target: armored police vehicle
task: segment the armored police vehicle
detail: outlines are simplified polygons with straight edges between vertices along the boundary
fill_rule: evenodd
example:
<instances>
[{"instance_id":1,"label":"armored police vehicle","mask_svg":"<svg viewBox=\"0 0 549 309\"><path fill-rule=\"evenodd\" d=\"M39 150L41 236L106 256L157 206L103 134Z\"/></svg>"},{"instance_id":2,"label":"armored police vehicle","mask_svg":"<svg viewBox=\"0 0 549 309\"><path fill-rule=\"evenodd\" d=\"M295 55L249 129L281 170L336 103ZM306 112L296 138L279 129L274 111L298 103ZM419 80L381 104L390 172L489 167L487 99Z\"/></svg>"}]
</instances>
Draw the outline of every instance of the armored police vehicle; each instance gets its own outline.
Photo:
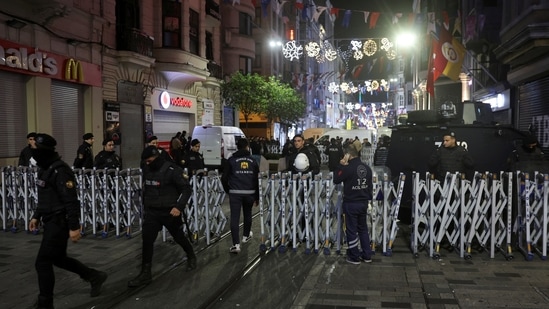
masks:
<instances>
[{"instance_id":1,"label":"armored police vehicle","mask_svg":"<svg viewBox=\"0 0 549 309\"><path fill-rule=\"evenodd\" d=\"M490 105L479 102L465 102L457 108L453 107L450 111L441 109L436 111L429 110L409 112L406 124L392 127L391 141L386 165L390 169L393 179L397 178L400 172L405 173L406 179L399 215L400 220L409 222L412 202L412 172L418 172L423 179L428 169L428 161L433 152L441 145L444 132L454 132L457 143L467 149L474 161L476 171L497 173L508 170L508 159L517 145L521 145L523 138L526 134L515 129L511 126L494 124Z\"/></svg>"}]
</instances>

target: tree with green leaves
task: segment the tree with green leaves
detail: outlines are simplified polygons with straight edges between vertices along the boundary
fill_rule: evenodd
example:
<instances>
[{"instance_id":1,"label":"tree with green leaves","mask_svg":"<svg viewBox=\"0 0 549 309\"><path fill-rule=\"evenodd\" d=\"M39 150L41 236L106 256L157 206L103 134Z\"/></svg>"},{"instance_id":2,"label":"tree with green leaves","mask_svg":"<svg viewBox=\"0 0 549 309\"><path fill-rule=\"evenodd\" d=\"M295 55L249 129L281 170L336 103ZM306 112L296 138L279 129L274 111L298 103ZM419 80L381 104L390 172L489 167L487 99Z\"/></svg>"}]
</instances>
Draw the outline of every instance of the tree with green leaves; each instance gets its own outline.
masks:
<instances>
[{"instance_id":1,"label":"tree with green leaves","mask_svg":"<svg viewBox=\"0 0 549 309\"><path fill-rule=\"evenodd\" d=\"M246 125L246 130L248 127L248 120L251 114L259 114L264 103L267 98L267 84L264 78L256 73L252 74L243 74L239 71L231 75L230 80L221 85L221 93L226 105L239 110L243 114Z\"/></svg>"},{"instance_id":2,"label":"tree with green leaves","mask_svg":"<svg viewBox=\"0 0 549 309\"><path fill-rule=\"evenodd\" d=\"M237 109L243 114L247 130L250 115L255 114L264 115L267 119L269 125L276 121L280 122L283 126L288 127L297 122L304 115L306 104L298 93L288 85L280 82L277 78L273 77L266 79L256 73L243 75L240 71L232 74L229 81L222 84L221 89L221 93L226 105Z\"/></svg>"},{"instance_id":3,"label":"tree with green leaves","mask_svg":"<svg viewBox=\"0 0 549 309\"><path fill-rule=\"evenodd\" d=\"M269 123L278 122L286 128L297 122L305 113L306 104L297 92L287 84L282 83L276 78L271 76L267 82L268 87L267 98L264 105L261 108L260 114L264 115L267 119Z\"/></svg>"}]
</instances>

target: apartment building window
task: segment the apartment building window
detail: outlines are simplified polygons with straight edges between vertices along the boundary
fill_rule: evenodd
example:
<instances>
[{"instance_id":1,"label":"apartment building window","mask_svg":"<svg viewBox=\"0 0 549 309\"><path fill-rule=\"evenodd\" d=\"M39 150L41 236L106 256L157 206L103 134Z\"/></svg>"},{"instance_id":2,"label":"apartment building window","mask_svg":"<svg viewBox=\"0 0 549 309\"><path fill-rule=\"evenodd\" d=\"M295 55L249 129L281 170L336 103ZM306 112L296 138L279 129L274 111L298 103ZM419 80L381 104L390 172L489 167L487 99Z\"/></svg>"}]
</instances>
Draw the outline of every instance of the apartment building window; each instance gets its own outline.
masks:
<instances>
[{"instance_id":1,"label":"apartment building window","mask_svg":"<svg viewBox=\"0 0 549 309\"><path fill-rule=\"evenodd\" d=\"M189 24L190 28L189 35L189 50L192 54L199 55L199 13L191 9L189 11Z\"/></svg>"},{"instance_id":2,"label":"apartment building window","mask_svg":"<svg viewBox=\"0 0 549 309\"><path fill-rule=\"evenodd\" d=\"M256 43L255 45L255 49L256 53L255 58L253 62L253 67L256 68L260 68L262 65L261 61L263 49L262 48L262 44L260 43Z\"/></svg>"},{"instance_id":3,"label":"apartment building window","mask_svg":"<svg viewBox=\"0 0 549 309\"><path fill-rule=\"evenodd\" d=\"M163 47L181 48L181 3L176 0L163 0L162 10L163 18L162 22L163 36Z\"/></svg>"},{"instance_id":4,"label":"apartment building window","mask_svg":"<svg viewBox=\"0 0 549 309\"><path fill-rule=\"evenodd\" d=\"M243 74L248 74L252 72L252 60L250 57L240 56L239 63L239 71Z\"/></svg>"},{"instance_id":5,"label":"apartment building window","mask_svg":"<svg viewBox=\"0 0 549 309\"><path fill-rule=\"evenodd\" d=\"M210 32L206 32L205 36L206 54L206 58L213 61L214 60L213 45L213 34Z\"/></svg>"},{"instance_id":6,"label":"apartment building window","mask_svg":"<svg viewBox=\"0 0 549 309\"><path fill-rule=\"evenodd\" d=\"M255 10L255 26L259 28L262 24L261 25L262 19L262 13L263 15L262 8L260 7L256 7Z\"/></svg>"},{"instance_id":7,"label":"apartment building window","mask_svg":"<svg viewBox=\"0 0 549 309\"><path fill-rule=\"evenodd\" d=\"M239 33L243 35L252 35L252 23L251 16L245 13L241 12L239 14Z\"/></svg>"}]
</instances>

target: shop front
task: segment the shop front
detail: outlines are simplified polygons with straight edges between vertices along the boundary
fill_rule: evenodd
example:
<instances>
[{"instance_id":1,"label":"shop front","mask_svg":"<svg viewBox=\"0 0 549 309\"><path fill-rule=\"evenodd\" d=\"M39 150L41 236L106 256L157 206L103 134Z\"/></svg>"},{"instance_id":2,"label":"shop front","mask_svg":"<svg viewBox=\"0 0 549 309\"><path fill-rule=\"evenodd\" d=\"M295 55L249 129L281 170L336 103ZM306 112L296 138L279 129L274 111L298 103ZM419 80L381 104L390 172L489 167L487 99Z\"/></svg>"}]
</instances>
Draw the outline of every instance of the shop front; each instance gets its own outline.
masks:
<instances>
[{"instance_id":1,"label":"shop front","mask_svg":"<svg viewBox=\"0 0 549 309\"><path fill-rule=\"evenodd\" d=\"M26 133L32 131L48 133L54 136L58 142L57 150L67 162L72 163L78 147L82 140L81 136L93 127L91 114L85 111L93 111L94 101L100 101L100 91L88 91L94 87L102 87L100 66L73 58L56 54L31 46L26 46L18 43L0 39L0 80L4 89L0 93L0 127L5 137L0 140L0 165L16 165L19 152L26 144Z\"/></svg>"},{"instance_id":2,"label":"shop front","mask_svg":"<svg viewBox=\"0 0 549 309\"><path fill-rule=\"evenodd\" d=\"M151 96L152 118L151 116L152 123L146 123L146 136L149 137L153 135L157 136L162 147L169 148L169 143L171 139L178 132L186 131L188 137L196 124L197 104L197 98L186 94L179 93L169 90L156 89Z\"/></svg>"}]
</instances>

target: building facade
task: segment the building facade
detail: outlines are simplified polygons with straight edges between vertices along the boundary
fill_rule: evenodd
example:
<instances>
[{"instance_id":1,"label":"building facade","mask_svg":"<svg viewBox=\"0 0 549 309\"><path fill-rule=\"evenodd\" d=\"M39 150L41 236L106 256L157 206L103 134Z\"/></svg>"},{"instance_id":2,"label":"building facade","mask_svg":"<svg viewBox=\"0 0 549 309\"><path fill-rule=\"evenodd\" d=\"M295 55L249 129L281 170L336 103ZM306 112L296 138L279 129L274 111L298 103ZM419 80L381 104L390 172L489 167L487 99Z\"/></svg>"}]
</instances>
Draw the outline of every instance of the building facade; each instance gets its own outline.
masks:
<instances>
[{"instance_id":1,"label":"building facade","mask_svg":"<svg viewBox=\"0 0 549 309\"><path fill-rule=\"evenodd\" d=\"M156 135L161 141L168 142L177 131L191 132L195 125L221 124L222 106L219 89L222 78L221 59L221 18L219 1L126 0L64 1L45 1L25 0L0 11L0 51L4 59L0 68L0 77L5 83L7 91L0 95L4 110L10 111L2 118L8 136L1 148L0 165L15 165L20 150L25 144L25 132L34 131L52 134L58 141L58 152L71 164L84 133L91 132L96 136L95 153L101 150L101 139L112 136L126 167L138 167L141 150L149 136Z\"/></svg>"}]
</instances>

